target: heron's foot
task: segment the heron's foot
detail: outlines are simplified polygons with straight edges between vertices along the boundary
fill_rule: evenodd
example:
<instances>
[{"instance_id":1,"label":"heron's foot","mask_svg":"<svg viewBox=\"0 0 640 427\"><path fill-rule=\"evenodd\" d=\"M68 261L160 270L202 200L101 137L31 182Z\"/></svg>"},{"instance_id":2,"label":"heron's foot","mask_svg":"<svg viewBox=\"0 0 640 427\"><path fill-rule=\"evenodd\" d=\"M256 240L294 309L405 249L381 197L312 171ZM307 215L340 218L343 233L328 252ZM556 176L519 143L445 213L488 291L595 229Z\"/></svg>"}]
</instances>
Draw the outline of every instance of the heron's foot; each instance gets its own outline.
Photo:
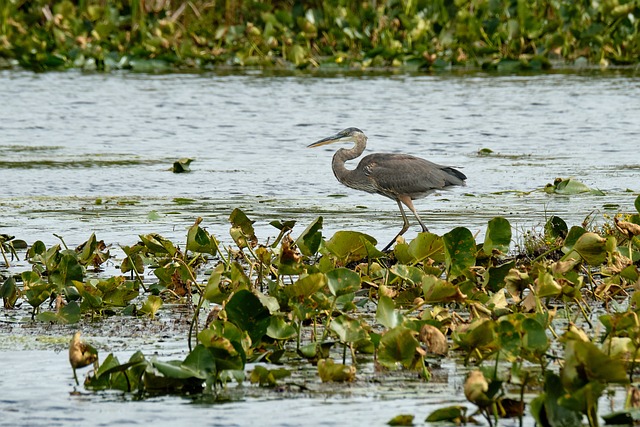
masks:
<instances>
[{"instance_id":1,"label":"heron's foot","mask_svg":"<svg viewBox=\"0 0 640 427\"><path fill-rule=\"evenodd\" d=\"M397 239L402 235L400 234L398 234L382 249L382 252L387 253L387 252L391 252L391 246L395 243L397 243Z\"/></svg>"}]
</instances>

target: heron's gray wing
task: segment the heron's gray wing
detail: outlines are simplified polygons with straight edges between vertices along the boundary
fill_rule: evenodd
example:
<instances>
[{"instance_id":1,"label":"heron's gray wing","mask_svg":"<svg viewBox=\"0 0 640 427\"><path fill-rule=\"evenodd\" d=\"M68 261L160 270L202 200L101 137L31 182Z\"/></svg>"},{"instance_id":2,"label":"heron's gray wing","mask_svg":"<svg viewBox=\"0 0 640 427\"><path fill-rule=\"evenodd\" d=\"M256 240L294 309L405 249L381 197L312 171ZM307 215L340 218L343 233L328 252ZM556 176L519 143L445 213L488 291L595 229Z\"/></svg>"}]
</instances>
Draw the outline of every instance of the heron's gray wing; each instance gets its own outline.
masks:
<instances>
[{"instance_id":1,"label":"heron's gray wing","mask_svg":"<svg viewBox=\"0 0 640 427\"><path fill-rule=\"evenodd\" d=\"M452 185L464 185L465 175L454 169L436 164L421 158L402 154L391 154L379 153L364 157L357 169L362 168L363 172L376 187L381 194L391 197L402 195L407 195L413 198L423 197L433 190L442 189Z\"/></svg>"}]
</instances>

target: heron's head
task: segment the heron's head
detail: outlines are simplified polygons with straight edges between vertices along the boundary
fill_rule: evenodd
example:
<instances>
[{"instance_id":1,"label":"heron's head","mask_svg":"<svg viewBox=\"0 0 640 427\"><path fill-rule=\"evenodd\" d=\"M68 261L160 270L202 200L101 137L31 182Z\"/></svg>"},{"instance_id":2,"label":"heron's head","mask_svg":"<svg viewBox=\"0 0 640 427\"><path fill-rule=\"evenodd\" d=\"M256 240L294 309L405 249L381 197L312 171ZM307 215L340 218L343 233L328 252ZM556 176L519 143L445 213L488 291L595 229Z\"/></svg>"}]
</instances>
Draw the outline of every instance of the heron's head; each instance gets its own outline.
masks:
<instances>
[{"instance_id":1,"label":"heron's head","mask_svg":"<svg viewBox=\"0 0 640 427\"><path fill-rule=\"evenodd\" d=\"M367 137L360 129L354 127L350 127L343 130L331 136L327 137L308 145L308 148L311 148L339 142L355 142L359 140L363 140L366 141Z\"/></svg>"}]
</instances>

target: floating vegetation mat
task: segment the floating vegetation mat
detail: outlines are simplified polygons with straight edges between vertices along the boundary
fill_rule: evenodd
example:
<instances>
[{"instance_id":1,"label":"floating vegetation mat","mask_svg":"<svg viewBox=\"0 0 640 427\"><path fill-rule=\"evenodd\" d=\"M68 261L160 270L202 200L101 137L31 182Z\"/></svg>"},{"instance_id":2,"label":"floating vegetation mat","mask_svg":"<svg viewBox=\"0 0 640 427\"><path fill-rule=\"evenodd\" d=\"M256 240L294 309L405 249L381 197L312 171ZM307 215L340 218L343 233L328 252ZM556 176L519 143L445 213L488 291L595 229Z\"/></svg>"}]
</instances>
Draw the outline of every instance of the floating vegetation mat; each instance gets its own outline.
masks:
<instances>
[{"instance_id":1,"label":"floating vegetation mat","mask_svg":"<svg viewBox=\"0 0 640 427\"><path fill-rule=\"evenodd\" d=\"M531 417L543 426L599 424L598 402L608 391L623 390L629 398L606 421L627 424L638 418L636 378L640 339L636 290L640 283L640 196L635 199L636 212L615 214L601 226L569 226L559 216L550 217L541 231L527 233L514 245L511 224L501 216L488 221L483 241L478 241L469 229L459 226L442 235L423 232L408 242L399 237L390 252L378 251L376 239L362 232L343 230L323 236L323 217L317 217L300 232L295 221L271 221L278 234L272 242L259 242L251 219L238 208L229 216L231 245L223 246L198 217L182 241L173 241L155 233L141 234L137 243L113 248L94 235L75 249L63 242L49 246L38 240L30 246L12 236L0 235L3 313L22 312L27 318L13 320L24 325L99 325L117 317L131 324L129 332L122 331L122 341L144 328L171 329L184 335L179 341L185 356L167 361L137 350L125 361L79 332L49 344L68 347L70 364L78 384L77 370L90 367L82 381L87 391L116 390L140 398L170 394L194 396L204 399L227 399L240 383L252 389L271 389L293 394L307 392L309 377L331 385L330 393L344 392L348 384L370 384L390 378L403 388L402 375L428 385L443 364L459 364L467 373L463 388L466 404L444 405L429 415L427 421L465 422L481 417L492 426L507 417ZM555 182L549 191L588 191L572 182ZM412 425L414 414L398 414L389 425Z\"/></svg>"}]
</instances>

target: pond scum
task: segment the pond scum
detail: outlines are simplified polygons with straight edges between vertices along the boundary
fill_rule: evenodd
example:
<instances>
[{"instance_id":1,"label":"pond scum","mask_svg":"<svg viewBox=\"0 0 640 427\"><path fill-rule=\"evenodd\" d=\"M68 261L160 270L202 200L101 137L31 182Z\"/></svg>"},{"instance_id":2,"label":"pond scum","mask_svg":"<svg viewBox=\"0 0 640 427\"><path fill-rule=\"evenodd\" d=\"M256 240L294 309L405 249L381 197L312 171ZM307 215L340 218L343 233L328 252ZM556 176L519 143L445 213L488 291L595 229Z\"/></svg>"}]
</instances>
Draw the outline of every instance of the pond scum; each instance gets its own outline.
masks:
<instances>
[{"instance_id":1,"label":"pond scum","mask_svg":"<svg viewBox=\"0 0 640 427\"><path fill-rule=\"evenodd\" d=\"M32 0L6 0L0 3L0 68L16 65L36 71L74 67L89 70L131 69L141 71L198 70L222 66L250 66L282 68L353 68L360 69L388 67L418 70L478 67L509 71L549 68L554 63L582 66L593 65L601 67L635 65L640 57L640 6L637 0L574 1L570 0L410 0L392 1L370 0L357 1L345 0L242 0L177 2L168 0Z\"/></svg>"},{"instance_id":2,"label":"pond scum","mask_svg":"<svg viewBox=\"0 0 640 427\"><path fill-rule=\"evenodd\" d=\"M69 324L115 316L155 316L166 301L189 309L193 317L185 344L190 350L184 360L148 359L139 351L122 363L112 353L103 358L76 333L70 343L69 358L73 370L94 364L84 381L84 388L95 391L113 389L143 397L159 394L207 394L215 397L231 382L249 382L259 387L272 387L287 380L293 359L315 366L322 382L350 382L357 379L363 364L373 364L377 372L400 370L417 372L425 383L430 380L431 366L442 358L455 358L471 368L463 390L474 411L460 404L435 410L425 421L467 422L478 413L492 426L503 417L522 417L528 412L540 426L580 426L585 416L591 426L599 425L598 400L609 389L626 386L627 398L622 409L605 417L608 423L631 424L640 418L638 391L634 384L640 350L639 297L634 292L640 285L640 195L635 200L636 214L619 214L597 229L585 225L569 227L560 217L550 217L542 231L527 233L517 248L512 248L511 225L500 216L488 221L484 242L478 242L466 227L457 227L441 236L425 232L407 243L400 238L390 253L379 252L373 237L354 231L339 231L329 238L323 237L321 216L293 239L295 221L273 221L280 234L272 244L258 243L251 220L238 208L230 214L232 246L224 247L196 220L180 245L157 234L142 235L134 246L122 246L121 275L90 279L86 272L98 271L111 256L106 245L93 235L75 250L36 242L29 247L10 236L1 235L3 262L8 266L22 245L32 269L3 277L0 292L6 311L24 303L32 307L32 321ZM413 415L400 414L388 424L412 425ZM154 281L143 283L142 272L153 269ZM266 362L283 366L272 370L255 362ZM245 378L245 366L255 364ZM49 301L49 312L41 309Z\"/></svg>"}]
</instances>

